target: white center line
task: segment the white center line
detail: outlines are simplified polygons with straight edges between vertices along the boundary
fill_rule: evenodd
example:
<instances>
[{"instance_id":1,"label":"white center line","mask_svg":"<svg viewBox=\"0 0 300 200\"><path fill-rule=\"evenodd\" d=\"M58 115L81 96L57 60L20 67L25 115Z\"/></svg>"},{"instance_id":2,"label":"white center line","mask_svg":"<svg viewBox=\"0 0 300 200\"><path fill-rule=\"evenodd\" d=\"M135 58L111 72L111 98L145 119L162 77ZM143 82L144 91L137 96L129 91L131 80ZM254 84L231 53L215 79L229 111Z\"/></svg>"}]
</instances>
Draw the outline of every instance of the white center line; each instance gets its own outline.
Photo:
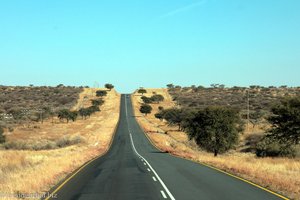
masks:
<instances>
[{"instance_id":1,"label":"white center line","mask_svg":"<svg viewBox=\"0 0 300 200\"><path fill-rule=\"evenodd\" d=\"M145 158L140 155L137 151L134 144L133 139L131 133L130 135L131 143L134 151L138 156L142 157L144 161L148 164L149 168L151 169L153 173L156 177L157 179L163 187L167 193L171 200L175 200L174 196L171 193L168 189L167 187L156 172Z\"/></svg>"},{"instance_id":2,"label":"white center line","mask_svg":"<svg viewBox=\"0 0 300 200\"><path fill-rule=\"evenodd\" d=\"M167 197L163 190L160 191L164 199L165 198L166 200Z\"/></svg>"},{"instance_id":3,"label":"white center line","mask_svg":"<svg viewBox=\"0 0 300 200\"><path fill-rule=\"evenodd\" d=\"M174 196L171 193L167 187L159 176L153 168L145 158L138 153L136 149L133 141L132 135L130 132L129 134L131 141L132 147L134 151L138 157L142 158L142 162L143 160L149 167L152 171L155 176L162 186L167 193L171 200L175 200ZM126 120L129 127L128 119L127 108L127 101L125 96L126 117ZM166 193L165 195L164 191L161 191L162 194L164 198L167 198ZM128 130L129 132L129 128L128 126ZM155 182L155 179L154 180Z\"/></svg>"}]
</instances>

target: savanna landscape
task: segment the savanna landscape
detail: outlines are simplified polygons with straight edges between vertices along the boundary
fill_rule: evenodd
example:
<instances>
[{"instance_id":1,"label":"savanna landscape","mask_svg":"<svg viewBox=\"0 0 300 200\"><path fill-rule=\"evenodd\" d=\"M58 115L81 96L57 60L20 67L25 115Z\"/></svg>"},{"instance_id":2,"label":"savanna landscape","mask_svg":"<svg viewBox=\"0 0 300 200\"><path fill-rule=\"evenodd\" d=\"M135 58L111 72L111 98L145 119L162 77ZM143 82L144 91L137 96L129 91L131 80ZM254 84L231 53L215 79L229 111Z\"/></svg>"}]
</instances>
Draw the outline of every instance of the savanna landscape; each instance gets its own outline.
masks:
<instances>
[{"instance_id":1,"label":"savanna landscape","mask_svg":"<svg viewBox=\"0 0 300 200\"><path fill-rule=\"evenodd\" d=\"M18 199L27 194L31 194L33 199L39 199L44 194L61 181L69 174L73 172L86 162L106 152L110 145L118 122L120 109L120 95L111 87L106 88L70 87L60 85L56 87L36 87L32 86L24 87L1 86L0 103L1 116L0 121L1 125L0 164L0 183L1 199Z\"/></svg>"},{"instance_id":2,"label":"savanna landscape","mask_svg":"<svg viewBox=\"0 0 300 200\"><path fill-rule=\"evenodd\" d=\"M299 143L288 147L286 145L291 143L282 144L276 140L274 141L268 137L273 126L269 118L275 115L276 108L283 99L299 97L300 87L290 88L285 86L279 87L262 87L258 86L225 88L224 85L212 84L211 87L195 86L187 87L175 86L172 84L168 84L166 89L141 88L136 90L132 97L136 119L154 145L159 149L164 152L217 168L235 175L293 199L300 199L300 152ZM238 113L237 130L239 132L233 146L229 148L225 148L223 152L214 155L214 151L197 140L202 140L194 136L188 125L190 119L196 119L200 120L202 118L193 118L194 113L209 108L208 111L214 111L214 109L228 108L232 109ZM295 105L297 111L292 112L299 112L299 100ZM206 143L213 139L206 140L202 138ZM219 114L215 119L221 118Z\"/></svg>"},{"instance_id":3,"label":"savanna landscape","mask_svg":"<svg viewBox=\"0 0 300 200\"><path fill-rule=\"evenodd\" d=\"M125 0L78 1L56 0L41 1L33 0L9 0L0 2L0 200L153 200L300 200L300 11L300 0L259 0L253 1L231 0Z\"/></svg>"}]
</instances>

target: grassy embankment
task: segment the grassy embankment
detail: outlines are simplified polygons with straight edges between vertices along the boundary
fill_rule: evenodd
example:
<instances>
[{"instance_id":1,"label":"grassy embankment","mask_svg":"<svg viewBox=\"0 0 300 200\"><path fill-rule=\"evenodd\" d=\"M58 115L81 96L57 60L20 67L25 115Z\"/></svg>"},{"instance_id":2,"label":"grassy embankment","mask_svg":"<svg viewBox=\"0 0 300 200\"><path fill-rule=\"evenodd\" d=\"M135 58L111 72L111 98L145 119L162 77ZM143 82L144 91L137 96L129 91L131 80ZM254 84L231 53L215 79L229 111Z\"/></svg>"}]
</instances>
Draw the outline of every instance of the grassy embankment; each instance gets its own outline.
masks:
<instances>
[{"instance_id":1,"label":"grassy embankment","mask_svg":"<svg viewBox=\"0 0 300 200\"><path fill-rule=\"evenodd\" d=\"M64 123L55 118L53 124L51 119L46 120L43 124L36 123L35 128L27 128L23 126L16 127L12 133L7 133L7 142L14 142L14 145L22 144L21 146L25 144L26 148L33 146L47 146L50 150L6 150L4 147L0 148L0 189L1 193L11 194L24 193L42 193L47 191L70 173L87 161L105 152L108 148L118 121L119 115L120 96L114 89L104 97L105 102L101 107L101 112L97 112L89 118L85 120L80 117L74 122ZM95 98L95 91L98 89L85 88L79 97L78 103L72 108L75 110L82 106L86 107L90 106L90 100Z\"/></svg>"},{"instance_id":2,"label":"grassy embankment","mask_svg":"<svg viewBox=\"0 0 300 200\"><path fill-rule=\"evenodd\" d=\"M200 149L193 141L189 141L185 132L178 131L178 127L172 126L168 126L166 122L161 121L155 118L154 114L158 112L158 106L162 106L166 109L175 106L174 102L166 89L147 89L148 93L144 95L150 97L154 93L164 95L165 100L159 104L151 104L152 108L153 108L152 113L145 116L139 112L139 107L142 102L140 94L136 93L132 97L137 120L148 136L160 150L167 151L171 154L189 159L198 162L210 165L239 176L272 190L287 196L293 199L300 199L300 159L280 158L257 158L255 154L242 152L239 150L247 148L245 139L263 132L260 128L250 129L242 135L239 146L236 150L232 150L225 154L214 157L212 153L208 153Z\"/></svg>"}]
</instances>

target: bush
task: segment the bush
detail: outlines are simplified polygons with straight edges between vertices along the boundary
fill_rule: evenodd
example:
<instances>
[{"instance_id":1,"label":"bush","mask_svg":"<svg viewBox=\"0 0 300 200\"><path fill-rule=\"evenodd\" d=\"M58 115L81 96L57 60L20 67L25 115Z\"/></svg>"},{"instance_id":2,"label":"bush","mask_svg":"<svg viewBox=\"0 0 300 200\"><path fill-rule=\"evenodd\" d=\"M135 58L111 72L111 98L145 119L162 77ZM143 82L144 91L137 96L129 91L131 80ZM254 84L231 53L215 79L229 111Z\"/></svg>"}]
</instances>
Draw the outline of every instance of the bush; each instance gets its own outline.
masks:
<instances>
[{"instance_id":1,"label":"bush","mask_svg":"<svg viewBox=\"0 0 300 200\"><path fill-rule=\"evenodd\" d=\"M238 142L238 126L240 119L237 111L226 107L208 107L205 109L201 110L194 114L194 116L187 121L185 125L190 139L195 139L195 142L201 147L210 152L214 152L215 157L220 153L223 153L234 147Z\"/></svg>"},{"instance_id":2,"label":"bush","mask_svg":"<svg viewBox=\"0 0 300 200\"><path fill-rule=\"evenodd\" d=\"M163 96L159 94L156 94L152 96L151 99L152 101L158 103L164 100L164 97Z\"/></svg>"},{"instance_id":3,"label":"bush","mask_svg":"<svg viewBox=\"0 0 300 200\"><path fill-rule=\"evenodd\" d=\"M147 104L143 104L142 106L141 104L140 111L140 112L146 115L150 113L151 113L152 109L152 107L151 106Z\"/></svg>"},{"instance_id":4,"label":"bush","mask_svg":"<svg viewBox=\"0 0 300 200\"><path fill-rule=\"evenodd\" d=\"M100 99L94 99L92 100L91 101L93 106L100 106L104 104L104 100Z\"/></svg>"},{"instance_id":5,"label":"bush","mask_svg":"<svg viewBox=\"0 0 300 200\"><path fill-rule=\"evenodd\" d=\"M146 93L148 92L144 89L142 88L138 90L138 93L141 93L143 95L145 93Z\"/></svg>"},{"instance_id":6,"label":"bush","mask_svg":"<svg viewBox=\"0 0 300 200\"><path fill-rule=\"evenodd\" d=\"M84 138L83 137L79 135L74 135L76 136L65 136L56 141L57 146L59 147L63 147L71 145L78 144L82 142L84 142Z\"/></svg>"},{"instance_id":7,"label":"bush","mask_svg":"<svg viewBox=\"0 0 300 200\"><path fill-rule=\"evenodd\" d=\"M300 121L300 97L296 97L292 98L289 98L282 100L280 104L273 107L272 110L273 115L267 120L272 124L272 128L270 131L274 139L278 140L281 143L287 143L291 144L296 145L300 143L300 125L299 127Z\"/></svg>"},{"instance_id":8,"label":"bush","mask_svg":"<svg viewBox=\"0 0 300 200\"><path fill-rule=\"evenodd\" d=\"M295 147L292 145L282 144L273 138L268 136L265 136L256 146L256 155L259 157L276 157L280 156L287 157L295 157L296 153Z\"/></svg>"},{"instance_id":9,"label":"bush","mask_svg":"<svg viewBox=\"0 0 300 200\"><path fill-rule=\"evenodd\" d=\"M105 83L105 88L109 89L111 92L111 88L112 89L115 87L111 84L107 83L106 85Z\"/></svg>"},{"instance_id":10,"label":"bush","mask_svg":"<svg viewBox=\"0 0 300 200\"><path fill-rule=\"evenodd\" d=\"M47 140L35 142L30 142L21 140L17 141L13 141L5 143L4 146L5 149L24 150L44 150L60 148L72 145L81 143L85 141L83 137L79 135L74 135L76 136L64 136L55 141L51 141Z\"/></svg>"},{"instance_id":11,"label":"bush","mask_svg":"<svg viewBox=\"0 0 300 200\"><path fill-rule=\"evenodd\" d=\"M145 96L142 96L141 98L145 104L148 104L153 102L152 99Z\"/></svg>"},{"instance_id":12,"label":"bush","mask_svg":"<svg viewBox=\"0 0 300 200\"><path fill-rule=\"evenodd\" d=\"M107 95L107 91L102 90L98 90L97 92L96 90L96 96L101 97L106 96Z\"/></svg>"}]
</instances>

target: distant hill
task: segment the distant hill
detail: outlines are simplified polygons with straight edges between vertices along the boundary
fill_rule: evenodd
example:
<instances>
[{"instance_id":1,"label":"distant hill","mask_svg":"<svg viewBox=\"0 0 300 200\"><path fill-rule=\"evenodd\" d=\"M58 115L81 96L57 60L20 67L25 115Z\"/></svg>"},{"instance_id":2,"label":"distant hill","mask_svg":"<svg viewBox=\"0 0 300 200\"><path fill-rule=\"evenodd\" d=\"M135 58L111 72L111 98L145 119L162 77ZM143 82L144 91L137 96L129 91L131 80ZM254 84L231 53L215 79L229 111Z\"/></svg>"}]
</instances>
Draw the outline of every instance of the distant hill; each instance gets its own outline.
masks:
<instances>
[{"instance_id":1,"label":"distant hill","mask_svg":"<svg viewBox=\"0 0 300 200\"><path fill-rule=\"evenodd\" d=\"M287 97L300 95L300 87L292 87L294 88L283 86L278 88L274 87L250 86L249 88L245 87L234 87L228 88L223 85L217 85L217 84L207 88L200 86L183 87L177 86L169 87L169 92L175 101L181 106L187 108L203 108L207 106L228 106L239 109L242 113L246 112L247 108L248 100L248 91L249 93L249 105L250 111L261 111L265 113L269 113L271 107L282 98Z\"/></svg>"},{"instance_id":2,"label":"distant hill","mask_svg":"<svg viewBox=\"0 0 300 200\"><path fill-rule=\"evenodd\" d=\"M38 121L42 112L44 117L48 116L60 109L64 108L69 109L73 107L76 103L80 92L84 89L81 87L77 87L65 86L61 84L56 87L40 86L42 87L24 86L0 86L0 126L5 126L9 125L10 127L17 123L21 124L25 121Z\"/></svg>"}]
</instances>

